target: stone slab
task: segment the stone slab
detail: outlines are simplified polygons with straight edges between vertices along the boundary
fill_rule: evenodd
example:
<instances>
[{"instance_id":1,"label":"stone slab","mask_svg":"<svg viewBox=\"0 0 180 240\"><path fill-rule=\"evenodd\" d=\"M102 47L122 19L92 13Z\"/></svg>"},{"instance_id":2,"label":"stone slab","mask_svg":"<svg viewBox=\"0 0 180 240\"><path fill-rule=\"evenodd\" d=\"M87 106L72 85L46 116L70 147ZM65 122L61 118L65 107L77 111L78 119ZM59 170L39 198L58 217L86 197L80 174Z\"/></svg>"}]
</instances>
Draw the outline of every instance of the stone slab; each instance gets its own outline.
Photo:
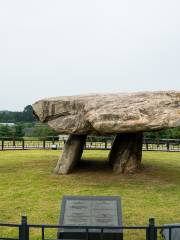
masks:
<instances>
[{"instance_id":1,"label":"stone slab","mask_svg":"<svg viewBox=\"0 0 180 240\"><path fill-rule=\"evenodd\" d=\"M41 122L46 122L54 129L58 132L68 134L84 135L93 134L113 134L131 132L141 132L158 130L180 126L180 92L176 91L154 91L150 92L119 93L109 94L100 94L86 95L72 96L48 98L40 100L33 104L33 108L34 114L38 117Z\"/></svg>"}]
</instances>

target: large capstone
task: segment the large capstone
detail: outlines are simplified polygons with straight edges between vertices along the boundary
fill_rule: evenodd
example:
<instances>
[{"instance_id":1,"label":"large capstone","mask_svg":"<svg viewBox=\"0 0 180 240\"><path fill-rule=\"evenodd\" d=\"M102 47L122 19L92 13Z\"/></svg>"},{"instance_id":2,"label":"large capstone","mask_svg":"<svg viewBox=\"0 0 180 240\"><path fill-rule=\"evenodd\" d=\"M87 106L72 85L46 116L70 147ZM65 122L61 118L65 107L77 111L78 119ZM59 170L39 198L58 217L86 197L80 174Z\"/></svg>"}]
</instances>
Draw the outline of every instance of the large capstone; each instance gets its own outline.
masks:
<instances>
[{"instance_id":1,"label":"large capstone","mask_svg":"<svg viewBox=\"0 0 180 240\"><path fill-rule=\"evenodd\" d=\"M180 125L180 92L175 92L171 91L169 92L151 92L129 93L107 94L101 94L82 96L60 97L44 99L37 102L33 105L34 112L42 122L46 122L54 129L58 132L68 134L88 134L92 133L103 134L113 134L125 132L130 132L147 131L163 129L164 128L175 127Z\"/></svg>"},{"instance_id":2,"label":"large capstone","mask_svg":"<svg viewBox=\"0 0 180 240\"><path fill-rule=\"evenodd\" d=\"M142 132L158 130L180 126L180 92L174 91L160 91L158 92L147 92L127 93L105 94L83 95L79 96L59 97L43 99L33 104L34 114L38 117L41 122L47 122L49 126L58 132L71 135L68 141L73 142L71 138L76 135L84 136L90 134L106 135L107 134L117 134L117 137L113 145L110 155L109 160L115 172L132 172L139 167L141 160L141 154L140 154L142 146ZM57 163L65 169L71 169L66 171L57 170L58 173L66 173L70 172L77 161L81 157L76 157L75 151L79 151L78 156L81 156L82 147L79 141L79 146L77 143L81 138L76 142L76 147L72 144L65 146L63 156L69 156L61 158L62 164ZM130 140L134 138L134 142Z\"/></svg>"}]
</instances>

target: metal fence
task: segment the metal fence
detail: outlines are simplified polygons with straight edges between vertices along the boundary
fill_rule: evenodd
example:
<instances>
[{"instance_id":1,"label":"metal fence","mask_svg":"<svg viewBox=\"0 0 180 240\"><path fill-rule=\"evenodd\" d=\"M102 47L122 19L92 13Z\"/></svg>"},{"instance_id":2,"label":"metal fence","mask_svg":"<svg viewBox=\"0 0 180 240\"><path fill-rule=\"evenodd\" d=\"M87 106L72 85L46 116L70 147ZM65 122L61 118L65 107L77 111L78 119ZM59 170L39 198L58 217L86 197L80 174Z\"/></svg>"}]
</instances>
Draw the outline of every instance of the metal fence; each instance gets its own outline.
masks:
<instances>
[{"instance_id":1,"label":"metal fence","mask_svg":"<svg viewBox=\"0 0 180 240\"><path fill-rule=\"evenodd\" d=\"M31 139L13 138L15 139L9 138L0 138L0 150L18 150L39 149L63 149L66 140L58 140L57 137L49 137L45 139ZM180 150L180 139L154 139L144 138L143 141L143 150L146 151L174 151L179 152ZM109 139L98 140L94 141L96 140L87 139L85 146L85 149L90 150L110 150L112 146L113 140L113 139L109 140Z\"/></svg>"},{"instance_id":2,"label":"metal fence","mask_svg":"<svg viewBox=\"0 0 180 240\"><path fill-rule=\"evenodd\" d=\"M59 240L57 232L61 229L68 229L70 230L75 229L79 229L84 230L84 237L80 239L83 240L90 240L89 236L92 229L95 230L99 230L99 238L97 238L101 240L105 239L104 236L105 230L119 230L123 231L123 236L126 230L131 232L133 231L134 232L134 236L136 236L136 231L141 231L141 236L143 236L141 239L141 237L137 239L150 240L155 240L160 239L161 233L163 229L168 229L168 240L175 240L172 233L174 228L175 229L180 231L180 225L168 225L156 226L155 224L155 220L154 218L150 218L148 223L147 226L132 226L112 227L90 226L92 227L86 226L66 226L54 225L28 224L26 216L22 216L21 219L21 223L19 224L10 224L0 223L0 229L3 228L15 228L17 231L17 235L16 237L8 236L4 237L0 235L0 240L31 240L32 238L30 233L32 229L34 229L38 230L38 236L36 236L36 239L47 240ZM46 231L48 229L53 229L55 232L56 237L54 238L47 236ZM128 235L126 239L125 235L123 238L125 240L129 240ZM136 238L131 238L131 240L135 239Z\"/></svg>"}]
</instances>

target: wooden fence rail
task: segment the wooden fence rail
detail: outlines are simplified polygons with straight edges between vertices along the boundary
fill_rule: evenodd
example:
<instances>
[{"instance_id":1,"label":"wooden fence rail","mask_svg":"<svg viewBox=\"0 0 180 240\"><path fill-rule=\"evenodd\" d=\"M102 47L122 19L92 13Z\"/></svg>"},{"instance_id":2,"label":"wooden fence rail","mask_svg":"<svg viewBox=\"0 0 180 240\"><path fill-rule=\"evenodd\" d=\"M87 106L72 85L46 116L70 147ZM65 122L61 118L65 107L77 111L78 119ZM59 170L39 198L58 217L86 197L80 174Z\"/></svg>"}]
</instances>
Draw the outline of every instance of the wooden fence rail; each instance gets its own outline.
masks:
<instances>
[{"instance_id":1,"label":"wooden fence rail","mask_svg":"<svg viewBox=\"0 0 180 240\"><path fill-rule=\"evenodd\" d=\"M14 139L10 138L0 138L0 150L18 150L39 149L63 149L66 140L60 140L53 138L41 139L23 139L18 138ZM143 143L143 150L146 151L174 151L179 152L180 150L180 139L150 139L144 138ZM85 147L85 149L93 150L107 150L111 149L113 141L113 139L109 140L110 139L96 140L96 141L89 139L87 139Z\"/></svg>"}]
</instances>

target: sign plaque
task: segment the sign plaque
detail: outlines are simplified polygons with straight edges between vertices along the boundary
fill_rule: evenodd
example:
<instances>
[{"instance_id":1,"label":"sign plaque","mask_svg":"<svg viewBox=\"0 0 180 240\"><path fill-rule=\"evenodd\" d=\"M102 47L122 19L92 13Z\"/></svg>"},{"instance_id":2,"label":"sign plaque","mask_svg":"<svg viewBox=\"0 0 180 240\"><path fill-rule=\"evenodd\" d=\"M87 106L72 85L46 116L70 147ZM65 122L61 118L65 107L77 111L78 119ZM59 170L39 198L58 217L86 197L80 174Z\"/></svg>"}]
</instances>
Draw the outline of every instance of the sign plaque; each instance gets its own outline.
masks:
<instances>
[{"instance_id":1,"label":"sign plaque","mask_svg":"<svg viewBox=\"0 0 180 240\"><path fill-rule=\"evenodd\" d=\"M64 196L62 202L60 218L59 224L62 226L77 226L77 228L64 228L58 230L58 239L86 239L86 228L80 228L80 226L85 227L91 227L88 231L89 233L89 240L94 239L99 240L97 239L117 240L115 239L122 240L123 237L122 229L112 229L109 227L122 227L122 217L121 204L120 197L108 197L84 196ZM103 228L103 239L101 233L101 228ZM99 229L93 229L92 227L100 227Z\"/></svg>"}]
</instances>

